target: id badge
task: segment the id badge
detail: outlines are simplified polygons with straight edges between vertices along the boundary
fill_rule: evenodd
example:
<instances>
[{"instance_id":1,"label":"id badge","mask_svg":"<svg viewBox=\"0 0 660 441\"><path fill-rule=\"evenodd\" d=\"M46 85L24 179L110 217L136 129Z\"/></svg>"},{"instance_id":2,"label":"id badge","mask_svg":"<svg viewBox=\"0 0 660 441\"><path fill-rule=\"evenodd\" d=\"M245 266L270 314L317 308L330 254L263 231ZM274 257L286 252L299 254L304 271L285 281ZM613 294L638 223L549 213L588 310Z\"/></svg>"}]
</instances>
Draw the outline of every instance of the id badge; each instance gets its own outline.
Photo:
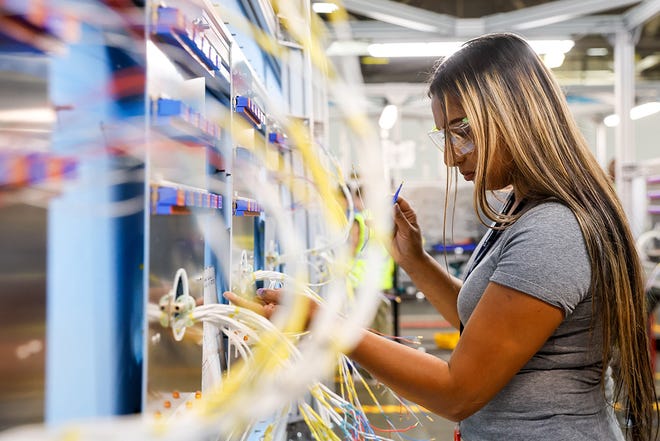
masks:
<instances>
[{"instance_id":1,"label":"id badge","mask_svg":"<svg viewBox=\"0 0 660 441\"><path fill-rule=\"evenodd\" d=\"M460 427L459 424L456 424L454 428L454 432L453 441L461 441Z\"/></svg>"}]
</instances>

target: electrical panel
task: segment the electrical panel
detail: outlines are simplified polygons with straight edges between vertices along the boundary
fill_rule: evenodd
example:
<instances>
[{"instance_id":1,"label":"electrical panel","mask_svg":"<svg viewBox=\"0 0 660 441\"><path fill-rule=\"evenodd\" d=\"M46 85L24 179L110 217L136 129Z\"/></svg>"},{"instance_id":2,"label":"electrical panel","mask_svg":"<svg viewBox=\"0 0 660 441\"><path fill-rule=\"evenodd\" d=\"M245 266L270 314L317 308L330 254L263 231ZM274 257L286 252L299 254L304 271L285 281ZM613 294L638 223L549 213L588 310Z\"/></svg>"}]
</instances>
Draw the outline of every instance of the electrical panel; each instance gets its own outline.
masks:
<instances>
[{"instance_id":1,"label":"electrical panel","mask_svg":"<svg viewBox=\"0 0 660 441\"><path fill-rule=\"evenodd\" d=\"M13 302L41 304L2 322L18 335L2 358L12 360L5 378L13 382L0 397L1 428L41 421L53 427L78 422L81 440L108 435L125 439L180 439L244 439L333 438L332 431L374 434L351 387L339 394L322 381L337 367L346 386L360 374L338 350L348 346L377 303L346 289L346 240L353 216L340 207L338 192L348 193L340 168L327 147L328 81L334 74L326 58L313 55L319 47L309 1L270 2L262 0L155 0L124 2L58 0L46 3L30 0L1 2L0 61L4 119L0 118L0 208L7 242L13 245L2 252L6 270L1 274ZM280 304L290 314L268 321L248 307L231 305L222 294L230 290L245 301L258 301L259 288L281 288L297 300ZM328 301L325 324L330 330L308 340L300 306ZM18 404L38 410L16 420L10 411ZM348 326L337 327L332 314L347 313ZM85 424L81 421L111 416L109 424ZM353 128L366 134L361 118L353 116ZM371 162L382 156L365 151ZM9 114L17 123L4 124ZM344 96L354 95L342 86Z\"/></svg>"},{"instance_id":2,"label":"electrical panel","mask_svg":"<svg viewBox=\"0 0 660 441\"><path fill-rule=\"evenodd\" d=\"M175 301L183 295L183 286L197 304L226 303L222 291L253 292L265 282L254 280L253 271L284 268L278 257L286 249L273 219L278 216L297 217L297 227L307 228L305 207L292 211L295 202L290 181L294 170L295 148L288 142L287 119L294 114L312 139L313 109L302 99L312 91L311 73L303 67L308 56L302 46L277 43L283 32L273 5L263 1L226 1L218 5L206 0L134 2L3 2L0 53L4 97L11 98L12 88L32 90L2 107L19 116L14 128L3 124L0 171L6 232L40 257L23 283L31 286L28 297L49 307L34 309L32 315L17 318L24 324L35 321L42 331L26 334L18 346L35 362L42 387L35 408L45 408L22 420L7 418L2 427L14 424L133 413L170 414L190 398L199 397L210 383L202 366L206 351L214 351L221 370L227 368L226 338L206 326L195 325L180 337L148 316L149 307ZM262 34L291 55L292 62L263 48L255 39ZM72 389L82 391L73 405L60 405ZM22 217L37 229L26 234L21 227ZM16 397L8 393L0 402L5 410ZM15 377L21 382L20 365L12 362ZM42 111L44 122L31 121Z\"/></svg>"}]
</instances>

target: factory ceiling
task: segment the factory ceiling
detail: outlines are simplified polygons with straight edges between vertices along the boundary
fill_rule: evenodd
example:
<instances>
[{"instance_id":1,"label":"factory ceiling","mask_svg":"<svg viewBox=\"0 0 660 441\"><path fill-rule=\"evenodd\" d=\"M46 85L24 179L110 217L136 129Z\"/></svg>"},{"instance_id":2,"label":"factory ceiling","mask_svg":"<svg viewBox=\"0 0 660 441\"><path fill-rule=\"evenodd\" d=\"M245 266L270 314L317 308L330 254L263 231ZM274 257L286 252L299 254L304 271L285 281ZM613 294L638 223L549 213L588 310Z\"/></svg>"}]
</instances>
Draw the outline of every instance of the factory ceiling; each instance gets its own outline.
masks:
<instances>
[{"instance_id":1,"label":"factory ceiling","mask_svg":"<svg viewBox=\"0 0 660 441\"><path fill-rule=\"evenodd\" d=\"M635 81L637 94L636 101L660 100L660 0L633 1L629 0L471 0L343 0L347 12L350 34L336 30L330 33L337 43L334 47L345 48L345 42L350 39L352 54L358 56L364 81L372 91L379 91L385 83L410 83L421 86L427 79L437 56L421 57L374 57L367 52L367 46L374 43L462 41L487 32L515 32L531 40L573 40L575 45L564 55L563 63L553 69L560 82L574 100L590 105L589 111L602 108L602 112L609 112L613 104L615 75L614 44L617 32L627 35L635 44Z\"/></svg>"}]
</instances>

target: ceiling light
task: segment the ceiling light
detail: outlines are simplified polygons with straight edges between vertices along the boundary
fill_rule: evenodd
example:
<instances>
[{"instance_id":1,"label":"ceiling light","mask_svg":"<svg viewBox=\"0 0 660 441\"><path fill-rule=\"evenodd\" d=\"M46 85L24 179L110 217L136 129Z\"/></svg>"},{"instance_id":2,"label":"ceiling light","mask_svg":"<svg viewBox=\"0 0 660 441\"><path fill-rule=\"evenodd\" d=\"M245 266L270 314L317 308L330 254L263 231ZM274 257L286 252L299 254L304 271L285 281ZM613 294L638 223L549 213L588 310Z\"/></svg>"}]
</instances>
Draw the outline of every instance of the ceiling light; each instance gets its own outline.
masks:
<instances>
[{"instance_id":1,"label":"ceiling light","mask_svg":"<svg viewBox=\"0 0 660 441\"><path fill-rule=\"evenodd\" d=\"M620 120L618 115L614 114L613 114L606 116L603 120L604 125L608 127L614 127L618 125Z\"/></svg>"},{"instance_id":2,"label":"ceiling light","mask_svg":"<svg viewBox=\"0 0 660 441\"><path fill-rule=\"evenodd\" d=\"M324 2L320 2L316 3L313 3L312 6L313 11L318 14L327 14L332 13L338 10L339 6L338 5L334 3Z\"/></svg>"},{"instance_id":3,"label":"ceiling light","mask_svg":"<svg viewBox=\"0 0 660 441\"><path fill-rule=\"evenodd\" d=\"M449 56L458 50L462 46L463 42L457 41L444 41L440 42L404 42L380 43L370 44L367 49L370 56L375 57L386 57L390 58L399 57L434 57ZM528 42L536 53L541 54L559 53L564 54L570 51L574 44L573 40L529 40Z\"/></svg>"},{"instance_id":4,"label":"ceiling light","mask_svg":"<svg viewBox=\"0 0 660 441\"><path fill-rule=\"evenodd\" d=\"M644 104L633 107L630 111L630 118L633 120L637 120L656 113L660 112L660 102L650 102ZM614 127L618 125L620 121L619 116L615 114L605 116L603 123L608 127Z\"/></svg>"},{"instance_id":5,"label":"ceiling light","mask_svg":"<svg viewBox=\"0 0 660 441\"><path fill-rule=\"evenodd\" d=\"M604 56L608 55L609 52L607 48L601 47L597 47L593 48L588 48L585 53L589 56L595 56L593 57L600 56Z\"/></svg>"},{"instance_id":6,"label":"ceiling light","mask_svg":"<svg viewBox=\"0 0 660 441\"><path fill-rule=\"evenodd\" d=\"M537 54L546 54L560 52L564 54L570 51L574 45L574 40L528 40L528 43Z\"/></svg>"},{"instance_id":7,"label":"ceiling light","mask_svg":"<svg viewBox=\"0 0 660 441\"><path fill-rule=\"evenodd\" d=\"M403 43L384 43L370 44L367 49L369 54L373 57L386 57L390 58L397 57L437 57L450 55L458 50L462 44L461 42L407 42Z\"/></svg>"},{"instance_id":8,"label":"ceiling light","mask_svg":"<svg viewBox=\"0 0 660 441\"><path fill-rule=\"evenodd\" d=\"M51 124L55 122L57 117L55 110L51 107L44 107L42 108L28 108L4 110L0 111L0 122L5 123L26 123L47 124Z\"/></svg>"},{"instance_id":9,"label":"ceiling light","mask_svg":"<svg viewBox=\"0 0 660 441\"><path fill-rule=\"evenodd\" d=\"M385 130L390 130L395 124L398 117L398 110L397 106L392 104L387 104L383 109L378 122L380 127Z\"/></svg>"},{"instance_id":10,"label":"ceiling light","mask_svg":"<svg viewBox=\"0 0 660 441\"><path fill-rule=\"evenodd\" d=\"M649 102L644 104L633 107L630 112L630 119L635 120L640 119L653 114L660 112L660 102Z\"/></svg>"},{"instance_id":11,"label":"ceiling light","mask_svg":"<svg viewBox=\"0 0 660 441\"><path fill-rule=\"evenodd\" d=\"M366 55L367 51L368 43L360 41L350 40L344 41L333 41L328 47L326 51L326 56L357 56Z\"/></svg>"},{"instance_id":12,"label":"ceiling light","mask_svg":"<svg viewBox=\"0 0 660 441\"><path fill-rule=\"evenodd\" d=\"M544 64L549 68L558 68L563 64L565 57L564 53L558 51L550 52L546 53L543 57Z\"/></svg>"}]
</instances>

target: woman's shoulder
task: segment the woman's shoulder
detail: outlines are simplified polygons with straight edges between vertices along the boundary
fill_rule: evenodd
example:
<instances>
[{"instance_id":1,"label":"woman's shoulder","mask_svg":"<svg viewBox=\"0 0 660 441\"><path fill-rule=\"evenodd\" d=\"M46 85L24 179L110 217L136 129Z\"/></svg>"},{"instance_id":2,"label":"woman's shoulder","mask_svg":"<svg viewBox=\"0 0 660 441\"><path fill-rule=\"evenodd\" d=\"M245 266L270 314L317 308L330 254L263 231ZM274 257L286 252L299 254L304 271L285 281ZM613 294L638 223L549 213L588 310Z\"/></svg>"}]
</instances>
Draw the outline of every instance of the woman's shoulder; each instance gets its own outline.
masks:
<instances>
[{"instance_id":1,"label":"woman's shoulder","mask_svg":"<svg viewBox=\"0 0 660 441\"><path fill-rule=\"evenodd\" d=\"M514 223L513 227L524 228L534 227L536 229L544 229L549 228L561 230L572 230L580 233L580 228L576 217L572 210L565 204L556 199L546 199L546 200L531 202L526 204L519 219Z\"/></svg>"},{"instance_id":2,"label":"woman's shoulder","mask_svg":"<svg viewBox=\"0 0 660 441\"><path fill-rule=\"evenodd\" d=\"M571 209L565 204L557 199L546 199L539 201L527 202L523 208L521 218L525 217L530 218L555 217L568 218L575 218L575 216Z\"/></svg>"}]
</instances>

